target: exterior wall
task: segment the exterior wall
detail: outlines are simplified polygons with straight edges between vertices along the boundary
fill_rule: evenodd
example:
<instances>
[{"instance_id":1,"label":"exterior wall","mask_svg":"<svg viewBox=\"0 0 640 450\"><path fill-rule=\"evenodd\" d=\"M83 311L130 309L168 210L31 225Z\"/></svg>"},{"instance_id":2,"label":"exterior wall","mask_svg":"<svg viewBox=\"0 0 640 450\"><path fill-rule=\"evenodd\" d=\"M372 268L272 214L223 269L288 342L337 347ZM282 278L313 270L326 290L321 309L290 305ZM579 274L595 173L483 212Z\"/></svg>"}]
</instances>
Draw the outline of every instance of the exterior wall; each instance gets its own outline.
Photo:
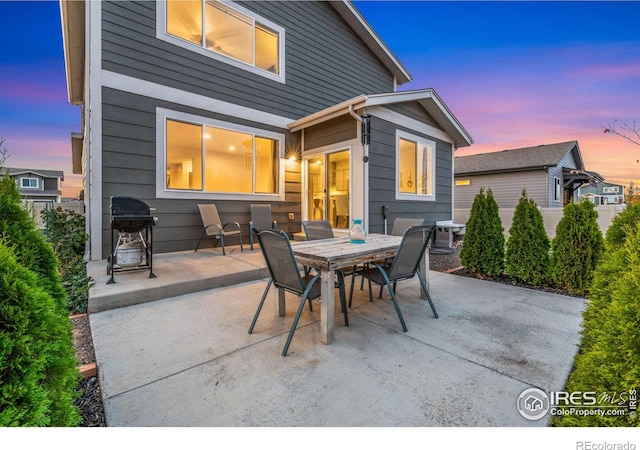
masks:
<instances>
[{"instance_id":1,"label":"exterior wall","mask_svg":"<svg viewBox=\"0 0 640 450\"><path fill-rule=\"evenodd\" d=\"M248 243L249 205L260 201L181 199L156 198L157 149L156 111L158 107L280 133L286 136L286 149L300 148L300 133L294 136L284 126L296 119L364 93L390 92L394 90L394 78L328 2L236 2L285 29L285 83L279 82L182 48L157 38L157 6L155 2L105 2L88 7L90 54L88 65L90 97L87 101L87 142L92 156L88 203L88 227L90 234L101 228L101 240L92 238L92 259L106 257L110 249L109 197L120 195L134 196L149 203L160 220L154 230L154 253L193 249L200 235L201 222L196 203L215 202L223 221L239 221ZM300 162L280 160L284 165L285 201L270 202L279 227L291 233L299 230L302 195ZM354 121L337 121L324 128L335 136L317 134L315 144L351 136L358 131L349 130ZM232 111L212 107L208 100L234 106ZM245 115L237 106L257 113ZM292 211L297 219L289 221L287 217Z\"/></svg>"},{"instance_id":2,"label":"exterior wall","mask_svg":"<svg viewBox=\"0 0 640 450\"><path fill-rule=\"evenodd\" d=\"M368 222L370 233L384 233L384 220L382 214L382 205L388 205L387 227L389 232L396 217L411 218L423 218L428 224L440 220L452 220L452 156L453 148L452 144L414 130L402 127L373 116L371 123L371 142L369 148L369 160L368 164L369 180ZM435 201L407 201L395 199L396 177L395 173L396 133L397 128L436 142L436 185L435 189L436 197Z\"/></svg>"},{"instance_id":3,"label":"exterior wall","mask_svg":"<svg viewBox=\"0 0 640 450\"><path fill-rule=\"evenodd\" d=\"M283 84L156 39L156 4L152 2L103 2L102 22L103 26L102 40L103 69L198 94L296 119L364 93L393 91L393 77L342 19L328 2L243 2L238 4L283 27L286 31L285 67L287 81Z\"/></svg>"},{"instance_id":4,"label":"exterior wall","mask_svg":"<svg viewBox=\"0 0 640 450\"><path fill-rule=\"evenodd\" d=\"M480 175L456 175L454 180L470 180L472 184L465 186L455 186L454 191L455 209L471 209L472 203L480 188L486 189L491 187L495 200L501 208L515 208L522 195L522 190L526 189L527 197L534 200L539 207L547 207L548 198L547 187L547 173L543 170L521 172ZM559 207L563 207L561 201Z\"/></svg>"},{"instance_id":5,"label":"exterior wall","mask_svg":"<svg viewBox=\"0 0 640 450\"><path fill-rule=\"evenodd\" d=\"M318 125L310 127L304 130L304 142L305 150L312 149L350 140L357 138L357 128L358 124L354 118L348 115L346 115L328 121Z\"/></svg>"},{"instance_id":6,"label":"exterior wall","mask_svg":"<svg viewBox=\"0 0 640 450\"><path fill-rule=\"evenodd\" d=\"M109 200L111 196L133 196L146 202L156 210L152 212L159 219L154 231L154 252L158 253L194 249L200 236L202 223L196 204L215 202L223 222L239 222L243 231L243 238L246 243L249 238L250 204L258 201L207 200L199 199L156 199L156 106L178 111L283 133L287 131L203 111L181 105L171 104L146 97L105 88L102 94L103 101L102 140L103 159L102 180L103 195L102 208L102 251L105 256L110 252L110 221ZM300 161L291 162L281 159L281 164L285 164L285 202L272 203L272 213L280 229L299 228L300 206ZM287 133L287 147L299 148L298 137ZM288 221L288 212L296 213L297 221ZM236 244L238 240L231 240L230 245Z\"/></svg>"},{"instance_id":7,"label":"exterior wall","mask_svg":"<svg viewBox=\"0 0 640 450\"><path fill-rule=\"evenodd\" d=\"M547 205L550 207L554 207L563 208L563 196L557 201L554 200L554 178L556 177L562 180L564 179L563 174L563 168L569 168L574 169L578 168L578 164L576 162L572 152L568 152L559 162L557 166L548 168L549 177L548 175L548 201ZM577 191L574 196L574 200L577 200Z\"/></svg>"}]
</instances>

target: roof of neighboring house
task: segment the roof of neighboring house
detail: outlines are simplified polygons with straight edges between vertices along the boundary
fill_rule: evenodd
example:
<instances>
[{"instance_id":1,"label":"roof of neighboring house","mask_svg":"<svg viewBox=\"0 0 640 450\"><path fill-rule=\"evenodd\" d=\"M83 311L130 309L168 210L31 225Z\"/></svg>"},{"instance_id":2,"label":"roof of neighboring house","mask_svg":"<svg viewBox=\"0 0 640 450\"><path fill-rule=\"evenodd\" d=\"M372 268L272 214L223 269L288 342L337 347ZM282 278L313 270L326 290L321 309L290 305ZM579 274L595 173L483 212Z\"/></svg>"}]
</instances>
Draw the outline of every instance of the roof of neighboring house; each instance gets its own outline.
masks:
<instances>
[{"instance_id":1,"label":"roof of neighboring house","mask_svg":"<svg viewBox=\"0 0 640 450\"><path fill-rule=\"evenodd\" d=\"M4 169L8 170L10 176L27 175L35 175L39 176L43 178L58 178L64 180L64 171L50 170L34 169L12 168L7 167Z\"/></svg>"},{"instance_id":2,"label":"roof of neighboring house","mask_svg":"<svg viewBox=\"0 0 640 450\"><path fill-rule=\"evenodd\" d=\"M573 151L577 167L584 170L584 166L577 141L566 142L543 145L472 155L455 157L455 175L468 174L511 172L538 169L557 166L568 152Z\"/></svg>"},{"instance_id":3,"label":"roof of neighboring house","mask_svg":"<svg viewBox=\"0 0 640 450\"><path fill-rule=\"evenodd\" d=\"M434 119L438 124L454 141L457 148L472 145L473 139L433 89L422 89L417 90L387 93L362 95L296 120L288 125L289 129L293 132L315 125L345 114L369 107L382 106L407 102L418 102Z\"/></svg>"}]
</instances>

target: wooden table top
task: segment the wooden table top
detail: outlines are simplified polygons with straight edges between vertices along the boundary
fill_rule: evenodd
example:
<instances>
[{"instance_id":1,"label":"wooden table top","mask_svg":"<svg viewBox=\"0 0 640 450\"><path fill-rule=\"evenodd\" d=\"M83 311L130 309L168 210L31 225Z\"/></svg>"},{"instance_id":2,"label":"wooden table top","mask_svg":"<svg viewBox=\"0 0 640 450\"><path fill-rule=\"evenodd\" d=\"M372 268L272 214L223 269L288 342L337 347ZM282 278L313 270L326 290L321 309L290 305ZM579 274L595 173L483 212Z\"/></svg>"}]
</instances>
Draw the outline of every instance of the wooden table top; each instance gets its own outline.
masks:
<instances>
[{"instance_id":1,"label":"wooden table top","mask_svg":"<svg viewBox=\"0 0 640 450\"><path fill-rule=\"evenodd\" d=\"M335 270L368 262L385 259L395 255L402 240L402 236L395 236L379 234L370 234L364 243L358 244L351 243L348 238L338 238L308 241L293 243L292 248L297 260L303 265L322 270Z\"/></svg>"}]
</instances>

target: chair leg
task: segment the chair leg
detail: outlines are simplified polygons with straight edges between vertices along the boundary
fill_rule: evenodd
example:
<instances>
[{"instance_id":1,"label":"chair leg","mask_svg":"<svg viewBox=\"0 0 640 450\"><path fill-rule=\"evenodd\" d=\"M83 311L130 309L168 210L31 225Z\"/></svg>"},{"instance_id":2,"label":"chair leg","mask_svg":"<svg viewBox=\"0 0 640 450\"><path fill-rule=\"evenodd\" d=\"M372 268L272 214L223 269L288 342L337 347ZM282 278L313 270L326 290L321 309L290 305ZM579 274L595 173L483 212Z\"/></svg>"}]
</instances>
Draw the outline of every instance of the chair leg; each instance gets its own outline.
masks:
<instances>
[{"instance_id":1,"label":"chair leg","mask_svg":"<svg viewBox=\"0 0 640 450\"><path fill-rule=\"evenodd\" d=\"M295 317L291 328L284 347L282 352L282 356L286 357L288 350L299 321L299 319L312 286L319 277L317 276L310 281L305 290L303 294Z\"/></svg>"},{"instance_id":2,"label":"chair leg","mask_svg":"<svg viewBox=\"0 0 640 450\"><path fill-rule=\"evenodd\" d=\"M250 250L253 251L254 249L253 235L253 231L251 228L250 231L249 235L250 241Z\"/></svg>"},{"instance_id":3,"label":"chair leg","mask_svg":"<svg viewBox=\"0 0 640 450\"><path fill-rule=\"evenodd\" d=\"M372 287L371 280L368 280L369 294L370 302L373 302L372 291Z\"/></svg>"},{"instance_id":4,"label":"chair leg","mask_svg":"<svg viewBox=\"0 0 640 450\"><path fill-rule=\"evenodd\" d=\"M420 273L420 271L416 271L421 284L423 290L428 300L435 317L435 318L439 318L439 317L433 302L430 296L428 289L427 289L425 281Z\"/></svg>"},{"instance_id":5,"label":"chair leg","mask_svg":"<svg viewBox=\"0 0 640 450\"><path fill-rule=\"evenodd\" d=\"M242 233L239 233L239 237L241 249L241 252L245 251L243 250L243 246Z\"/></svg>"},{"instance_id":6,"label":"chair leg","mask_svg":"<svg viewBox=\"0 0 640 450\"><path fill-rule=\"evenodd\" d=\"M345 281L344 274L340 271L338 271L339 292L341 304L341 308L344 316L345 322L345 326L349 326L347 306L345 290Z\"/></svg>"},{"instance_id":7,"label":"chair leg","mask_svg":"<svg viewBox=\"0 0 640 450\"><path fill-rule=\"evenodd\" d=\"M265 300L268 292L272 284L273 280L270 278L264 292L259 304L248 332L250 334L252 334L253 330L258 318Z\"/></svg>"},{"instance_id":8,"label":"chair leg","mask_svg":"<svg viewBox=\"0 0 640 450\"><path fill-rule=\"evenodd\" d=\"M393 289L392 284L388 276L384 270L380 265L376 264L376 266L381 273L389 290L395 308L401 323L404 332L407 332L408 330L402 314L395 294L395 290Z\"/></svg>"},{"instance_id":9,"label":"chair leg","mask_svg":"<svg viewBox=\"0 0 640 450\"><path fill-rule=\"evenodd\" d=\"M224 236L222 233L219 235L219 239L221 244L223 256L226 255L225 248L224 240Z\"/></svg>"},{"instance_id":10,"label":"chair leg","mask_svg":"<svg viewBox=\"0 0 640 450\"><path fill-rule=\"evenodd\" d=\"M202 240L206 233L206 229L203 229L203 233L202 231L200 238L194 251L194 252L198 252L197 251Z\"/></svg>"},{"instance_id":11,"label":"chair leg","mask_svg":"<svg viewBox=\"0 0 640 450\"><path fill-rule=\"evenodd\" d=\"M352 300L354 288L356 270L356 266L354 266L352 273L349 300L348 307L351 308L352 306ZM364 277L362 277L362 284L364 281Z\"/></svg>"}]
</instances>

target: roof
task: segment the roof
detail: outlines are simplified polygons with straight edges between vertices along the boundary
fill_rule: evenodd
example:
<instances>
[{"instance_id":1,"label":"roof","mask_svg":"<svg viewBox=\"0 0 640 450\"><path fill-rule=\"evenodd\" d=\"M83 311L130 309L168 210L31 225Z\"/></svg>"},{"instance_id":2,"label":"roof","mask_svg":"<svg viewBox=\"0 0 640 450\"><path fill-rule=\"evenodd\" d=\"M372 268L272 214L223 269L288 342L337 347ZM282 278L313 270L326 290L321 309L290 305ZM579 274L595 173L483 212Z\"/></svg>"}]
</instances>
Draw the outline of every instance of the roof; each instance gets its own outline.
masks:
<instances>
[{"instance_id":1,"label":"roof","mask_svg":"<svg viewBox=\"0 0 640 450\"><path fill-rule=\"evenodd\" d=\"M433 89L418 90L388 93L362 95L296 120L288 125L290 131L294 132L326 121L351 112L369 107L411 102L418 102L434 119L438 124L454 141L457 148L471 145L473 139Z\"/></svg>"},{"instance_id":2,"label":"roof","mask_svg":"<svg viewBox=\"0 0 640 450\"><path fill-rule=\"evenodd\" d=\"M573 152L575 161L579 169L584 169L584 167L577 140L565 142L514 149L456 157L455 162L455 175L470 174L512 172L540 169L557 166L567 153Z\"/></svg>"},{"instance_id":3,"label":"roof","mask_svg":"<svg viewBox=\"0 0 640 450\"><path fill-rule=\"evenodd\" d=\"M15 168L11 168L7 167L4 169L8 170L10 176L27 175L35 175L39 176L43 178L58 178L64 180L64 171L52 170L33 169Z\"/></svg>"},{"instance_id":4,"label":"roof","mask_svg":"<svg viewBox=\"0 0 640 450\"><path fill-rule=\"evenodd\" d=\"M63 46L65 57L68 96L71 104L82 105L84 100L85 36L85 1L69 0L60 0L62 26ZM392 52L349 0L329 2L338 13L379 59L384 66L394 75L398 86L412 80L412 76L399 60Z\"/></svg>"}]
</instances>

